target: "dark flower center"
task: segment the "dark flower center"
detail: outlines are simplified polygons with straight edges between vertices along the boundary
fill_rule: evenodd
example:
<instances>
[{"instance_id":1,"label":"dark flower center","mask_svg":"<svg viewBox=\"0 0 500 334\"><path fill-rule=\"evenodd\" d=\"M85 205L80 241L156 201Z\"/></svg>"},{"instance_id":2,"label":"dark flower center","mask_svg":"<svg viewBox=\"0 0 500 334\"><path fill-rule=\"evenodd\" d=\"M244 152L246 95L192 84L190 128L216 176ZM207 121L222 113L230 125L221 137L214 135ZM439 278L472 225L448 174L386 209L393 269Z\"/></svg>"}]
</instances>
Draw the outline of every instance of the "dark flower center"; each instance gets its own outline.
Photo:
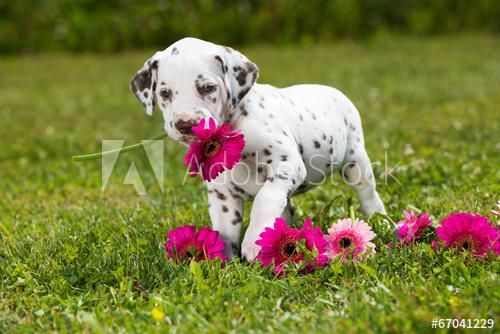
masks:
<instances>
[{"instance_id":1,"label":"dark flower center","mask_svg":"<svg viewBox=\"0 0 500 334\"><path fill-rule=\"evenodd\" d=\"M294 256L296 252L296 244L294 240L287 240L286 242L282 244L281 248L281 252L282 256L288 258Z\"/></svg>"},{"instance_id":2,"label":"dark flower center","mask_svg":"<svg viewBox=\"0 0 500 334\"><path fill-rule=\"evenodd\" d=\"M465 238L457 242L456 247L457 245L457 248L465 250L473 250L474 248L474 241L469 237L467 238Z\"/></svg>"},{"instance_id":3,"label":"dark flower center","mask_svg":"<svg viewBox=\"0 0 500 334\"><path fill-rule=\"evenodd\" d=\"M219 152L221 148L221 144L219 141L215 140L211 140L205 145L204 150L204 155L207 157L212 157L215 155Z\"/></svg>"},{"instance_id":4,"label":"dark flower center","mask_svg":"<svg viewBox=\"0 0 500 334\"><path fill-rule=\"evenodd\" d=\"M352 244L352 240L350 238L344 237L345 238L340 239L338 245L342 248L347 248L351 246Z\"/></svg>"},{"instance_id":5,"label":"dark flower center","mask_svg":"<svg viewBox=\"0 0 500 334\"><path fill-rule=\"evenodd\" d=\"M199 257L200 253L197 247L193 245L189 245L177 250L176 251L177 255L179 259L195 259Z\"/></svg>"},{"instance_id":6,"label":"dark flower center","mask_svg":"<svg viewBox=\"0 0 500 334\"><path fill-rule=\"evenodd\" d=\"M190 246L187 250L187 254L188 254L192 257L194 258L198 256L198 252L199 253L197 248L193 246Z\"/></svg>"}]
</instances>

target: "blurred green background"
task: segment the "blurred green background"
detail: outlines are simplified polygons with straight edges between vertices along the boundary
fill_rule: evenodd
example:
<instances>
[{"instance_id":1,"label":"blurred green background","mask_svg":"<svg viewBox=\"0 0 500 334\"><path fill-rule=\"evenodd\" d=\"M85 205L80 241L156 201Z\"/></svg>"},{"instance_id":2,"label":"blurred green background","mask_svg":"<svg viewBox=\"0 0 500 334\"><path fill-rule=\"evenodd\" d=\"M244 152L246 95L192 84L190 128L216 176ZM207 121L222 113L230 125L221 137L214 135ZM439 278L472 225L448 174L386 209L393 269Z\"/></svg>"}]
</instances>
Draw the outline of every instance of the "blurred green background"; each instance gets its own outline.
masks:
<instances>
[{"instance_id":1,"label":"blurred green background","mask_svg":"<svg viewBox=\"0 0 500 334\"><path fill-rule=\"evenodd\" d=\"M480 32L495 33L500 30L500 0L398 0L270 0L246 0L236 1L226 0L146 1L124 0L67 0L11 1L1 0L0 5L0 53L8 53L59 50L112 52L132 48L162 48L185 36L193 36L235 46L259 43L286 44L323 42L332 41L341 38L364 38L389 32L394 33L421 35L464 32Z\"/></svg>"}]
</instances>

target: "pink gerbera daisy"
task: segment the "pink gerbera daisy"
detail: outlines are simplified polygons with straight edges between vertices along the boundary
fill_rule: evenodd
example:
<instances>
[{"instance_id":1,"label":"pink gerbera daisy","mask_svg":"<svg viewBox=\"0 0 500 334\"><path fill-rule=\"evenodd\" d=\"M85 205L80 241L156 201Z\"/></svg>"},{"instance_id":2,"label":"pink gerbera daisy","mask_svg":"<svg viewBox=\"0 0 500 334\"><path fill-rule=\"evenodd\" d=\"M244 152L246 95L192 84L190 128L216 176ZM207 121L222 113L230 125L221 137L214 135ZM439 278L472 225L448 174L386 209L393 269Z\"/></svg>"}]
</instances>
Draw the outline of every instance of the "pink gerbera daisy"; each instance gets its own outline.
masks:
<instances>
[{"instance_id":1,"label":"pink gerbera daisy","mask_svg":"<svg viewBox=\"0 0 500 334\"><path fill-rule=\"evenodd\" d=\"M255 242L258 245L262 247L257 257L259 259L263 266L268 266L274 263L276 273L280 273L287 262L297 263L303 259L303 254L300 253L298 248L301 235L300 230L288 227L285 220L281 218L276 218L273 228L267 226L265 229L260 235L260 239Z\"/></svg>"},{"instance_id":2,"label":"pink gerbera daisy","mask_svg":"<svg viewBox=\"0 0 500 334\"><path fill-rule=\"evenodd\" d=\"M344 262L350 258L355 261L361 259L361 255L370 252L366 255L371 255L375 254L375 246L371 241L376 235L371 229L371 227L361 220L342 219L344 220L339 220L337 224L335 224L328 230L329 234L327 237L327 254L330 259L340 256L340 262Z\"/></svg>"},{"instance_id":3,"label":"pink gerbera daisy","mask_svg":"<svg viewBox=\"0 0 500 334\"><path fill-rule=\"evenodd\" d=\"M421 213L417 215L412 211L403 211L404 219L398 222L397 224L399 227L398 232L398 236L400 240L404 243L409 243L419 238L424 230L432 224L429 213Z\"/></svg>"},{"instance_id":4,"label":"pink gerbera daisy","mask_svg":"<svg viewBox=\"0 0 500 334\"><path fill-rule=\"evenodd\" d=\"M276 274L281 274L288 263L300 263L305 261L305 254L301 247L301 243L304 244L306 249L311 252L313 260L307 263L305 268L309 270L324 265L327 259L324 254L326 244L320 229L312 227L312 223L309 219L304 223L304 227L302 231L298 229L288 227L284 219L280 218L276 218L273 228L268 227L260 235L260 239L255 243L262 247L257 257L264 267L274 264Z\"/></svg>"},{"instance_id":5,"label":"pink gerbera daisy","mask_svg":"<svg viewBox=\"0 0 500 334\"><path fill-rule=\"evenodd\" d=\"M168 233L165 247L168 257L179 262L186 259L205 260L211 260L218 258L225 260L228 258L223 254L224 248L224 241L219 237L219 233L210 229L209 227L205 227L198 231L194 226L187 225L174 229Z\"/></svg>"},{"instance_id":6,"label":"pink gerbera daisy","mask_svg":"<svg viewBox=\"0 0 500 334\"><path fill-rule=\"evenodd\" d=\"M469 213L453 213L443 220L441 225L435 230L440 240L445 243L447 248L453 248L469 250L475 256L482 257L486 254L493 252L500 254L499 232L497 228L492 225L487 219L487 217Z\"/></svg>"},{"instance_id":7,"label":"pink gerbera daisy","mask_svg":"<svg viewBox=\"0 0 500 334\"><path fill-rule=\"evenodd\" d=\"M232 131L232 125L226 122L217 128L214 119L210 118L208 124L208 128L205 127L205 121L203 118L198 125L191 128L199 141L192 143L184 160L184 164L189 165L189 171L192 176L197 176L201 171L201 176L203 180L211 181L226 169L231 170L240 159L242 151L245 145L244 136L238 131Z\"/></svg>"}]
</instances>

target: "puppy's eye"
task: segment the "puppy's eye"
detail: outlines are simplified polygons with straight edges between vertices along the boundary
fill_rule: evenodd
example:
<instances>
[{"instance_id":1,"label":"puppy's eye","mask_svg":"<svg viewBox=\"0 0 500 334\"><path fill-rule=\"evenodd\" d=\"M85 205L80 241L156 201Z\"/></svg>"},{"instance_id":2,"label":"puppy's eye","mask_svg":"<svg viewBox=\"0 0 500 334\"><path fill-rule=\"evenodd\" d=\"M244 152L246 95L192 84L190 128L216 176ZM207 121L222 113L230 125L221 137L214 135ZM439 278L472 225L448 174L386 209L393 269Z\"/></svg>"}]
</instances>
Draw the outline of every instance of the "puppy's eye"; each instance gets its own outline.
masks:
<instances>
[{"instance_id":1,"label":"puppy's eye","mask_svg":"<svg viewBox=\"0 0 500 334\"><path fill-rule=\"evenodd\" d=\"M170 99L172 95L172 91L169 89L164 89L160 90L160 96L165 99Z\"/></svg>"},{"instance_id":2,"label":"puppy's eye","mask_svg":"<svg viewBox=\"0 0 500 334\"><path fill-rule=\"evenodd\" d=\"M201 89L204 94L208 94L212 92L216 89L216 86L213 84L209 84L207 83L202 85Z\"/></svg>"}]
</instances>

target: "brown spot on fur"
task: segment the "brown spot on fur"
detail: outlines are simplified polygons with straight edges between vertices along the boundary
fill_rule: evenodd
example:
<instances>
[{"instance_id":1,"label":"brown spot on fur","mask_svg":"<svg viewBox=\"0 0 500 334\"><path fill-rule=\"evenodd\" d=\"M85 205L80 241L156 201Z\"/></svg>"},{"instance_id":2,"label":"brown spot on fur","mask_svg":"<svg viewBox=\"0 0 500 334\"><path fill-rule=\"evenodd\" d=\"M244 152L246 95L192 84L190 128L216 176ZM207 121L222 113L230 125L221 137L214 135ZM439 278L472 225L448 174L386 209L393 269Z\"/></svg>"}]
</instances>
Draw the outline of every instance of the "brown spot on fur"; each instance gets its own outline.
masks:
<instances>
[{"instance_id":1,"label":"brown spot on fur","mask_svg":"<svg viewBox=\"0 0 500 334\"><path fill-rule=\"evenodd\" d=\"M226 200L227 199L226 195L222 193L216 189L214 190L216 194L218 199L222 200Z\"/></svg>"},{"instance_id":2,"label":"brown spot on fur","mask_svg":"<svg viewBox=\"0 0 500 334\"><path fill-rule=\"evenodd\" d=\"M242 194L246 194L245 190L238 186L233 182L231 180L231 185L233 186L234 190Z\"/></svg>"},{"instance_id":3,"label":"brown spot on fur","mask_svg":"<svg viewBox=\"0 0 500 334\"><path fill-rule=\"evenodd\" d=\"M156 60L151 63L151 62L148 63L149 65L148 69L146 70L141 71L136 74L132 80L131 84L131 88L134 93L138 91L145 91L143 90L148 89L151 87L152 77L152 69L156 69L158 64L158 60Z\"/></svg>"},{"instance_id":4,"label":"brown spot on fur","mask_svg":"<svg viewBox=\"0 0 500 334\"><path fill-rule=\"evenodd\" d=\"M214 58L220 63L221 69L224 74L227 72L227 67L224 63L224 62L220 56L216 54Z\"/></svg>"},{"instance_id":5,"label":"brown spot on fur","mask_svg":"<svg viewBox=\"0 0 500 334\"><path fill-rule=\"evenodd\" d=\"M239 92L238 97L239 100L241 101L242 98L246 95L249 90L249 88L244 88L246 89L243 89Z\"/></svg>"},{"instance_id":6,"label":"brown spot on fur","mask_svg":"<svg viewBox=\"0 0 500 334\"><path fill-rule=\"evenodd\" d=\"M246 80L247 74L248 74L246 70L239 66L236 66L232 68L235 73L235 78L240 86L244 86L246 84Z\"/></svg>"}]
</instances>

